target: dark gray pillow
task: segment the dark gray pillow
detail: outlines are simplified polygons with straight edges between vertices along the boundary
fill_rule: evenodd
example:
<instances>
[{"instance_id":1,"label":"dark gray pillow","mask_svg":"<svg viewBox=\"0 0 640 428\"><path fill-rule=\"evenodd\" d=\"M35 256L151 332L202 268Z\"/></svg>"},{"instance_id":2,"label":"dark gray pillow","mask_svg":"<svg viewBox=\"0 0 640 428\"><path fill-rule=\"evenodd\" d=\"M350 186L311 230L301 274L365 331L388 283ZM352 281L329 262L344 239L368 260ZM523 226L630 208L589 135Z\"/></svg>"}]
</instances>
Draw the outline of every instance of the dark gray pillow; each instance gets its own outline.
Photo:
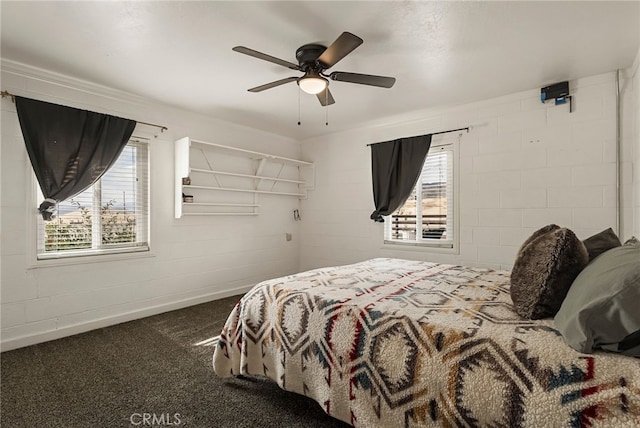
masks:
<instances>
[{"instance_id":1,"label":"dark gray pillow","mask_svg":"<svg viewBox=\"0 0 640 428\"><path fill-rule=\"evenodd\" d=\"M589 262L593 261L596 257L607 250L621 246L622 244L612 228L609 228L584 240L583 243L587 249L589 256Z\"/></svg>"},{"instance_id":2,"label":"dark gray pillow","mask_svg":"<svg viewBox=\"0 0 640 428\"><path fill-rule=\"evenodd\" d=\"M573 281L588 262L588 254L584 245L571 230L551 224L540 229L524 242L517 255L511 275L511 282L510 293L516 312L524 318L537 319L554 316L559 309Z\"/></svg>"},{"instance_id":3,"label":"dark gray pillow","mask_svg":"<svg viewBox=\"0 0 640 428\"><path fill-rule=\"evenodd\" d=\"M631 239L623 245L605 252L586 267L575 280L555 318L556 326L568 344L580 352L590 353L598 348L633 356L640 357L640 311L638 307L640 300L640 241Z\"/></svg>"}]
</instances>

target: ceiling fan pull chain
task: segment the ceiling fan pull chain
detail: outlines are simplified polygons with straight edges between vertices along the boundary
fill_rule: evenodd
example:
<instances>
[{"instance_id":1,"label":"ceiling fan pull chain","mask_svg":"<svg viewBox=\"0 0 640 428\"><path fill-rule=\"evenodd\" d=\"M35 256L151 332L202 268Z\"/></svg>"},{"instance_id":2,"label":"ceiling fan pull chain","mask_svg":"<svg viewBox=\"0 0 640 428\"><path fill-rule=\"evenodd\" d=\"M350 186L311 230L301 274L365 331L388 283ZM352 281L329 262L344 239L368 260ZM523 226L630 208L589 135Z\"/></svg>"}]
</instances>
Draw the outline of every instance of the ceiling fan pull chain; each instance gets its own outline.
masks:
<instances>
[{"instance_id":1,"label":"ceiling fan pull chain","mask_svg":"<svg viewBox=\"0 0 640 428\"><path fill-rule=\"evenodd\" d=\"M301 120L300 97L300 89L298 89L298 126L302 125L301 124Z\"/></svg>"},{"instance_id":2,"label":"ceiling fan pull chain","mask_svg":"<svg viewBox=\"0 0 640 428\"><path fill-rule=\"evenodd\" d=\"M326 119L325 126L328 126L329 107L328 98L328 93L329 95L328 87L325 91L325 102L326 108L325 106L326 114Z\"/></svg>"}]
</instances>

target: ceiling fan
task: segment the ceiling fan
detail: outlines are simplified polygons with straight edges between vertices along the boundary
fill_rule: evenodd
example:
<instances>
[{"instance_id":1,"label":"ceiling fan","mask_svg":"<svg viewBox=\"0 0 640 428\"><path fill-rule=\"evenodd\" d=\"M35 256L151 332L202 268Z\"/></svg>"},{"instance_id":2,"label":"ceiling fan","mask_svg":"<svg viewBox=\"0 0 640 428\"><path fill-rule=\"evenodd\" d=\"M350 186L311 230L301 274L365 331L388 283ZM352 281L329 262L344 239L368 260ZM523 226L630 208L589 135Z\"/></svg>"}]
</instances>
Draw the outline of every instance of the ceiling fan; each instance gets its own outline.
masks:
<instances>
[{"instance_id":1,"label":"ceiling fan","mask_svg":"<svg viewBox=\"0 0 640 428\"><path fill-rule=\"evenodd\" d=\"M296 51L297 64L277 58L243 46L235 46L233 50L259 59L267 61L295 70L305 72L302 77L289 77L252 88L247 91L252 92L259 92L291 82L296 81L300 88L307 93L316 95L322 106L333 104L335 101L328 87L330 80L361 84L386 88L391 88L394 84L396 79L392 77L337 71L325 74L326 70L330 68L363 43L362 39L350 32L344 32L328 47L318 44L306 44L300 47Z\"/></svg>"}]
</instances>

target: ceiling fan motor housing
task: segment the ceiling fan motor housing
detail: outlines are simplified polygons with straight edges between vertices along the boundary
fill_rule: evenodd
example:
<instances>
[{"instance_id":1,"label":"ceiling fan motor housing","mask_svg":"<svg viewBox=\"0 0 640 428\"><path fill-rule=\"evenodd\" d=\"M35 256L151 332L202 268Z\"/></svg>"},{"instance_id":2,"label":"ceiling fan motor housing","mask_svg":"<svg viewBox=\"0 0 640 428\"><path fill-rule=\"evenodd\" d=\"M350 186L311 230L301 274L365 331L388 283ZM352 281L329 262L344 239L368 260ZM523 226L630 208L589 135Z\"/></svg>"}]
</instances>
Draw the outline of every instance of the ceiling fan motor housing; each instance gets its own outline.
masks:
<instances>
[{"instance_id":1,"label":"ceiling fan motor housing","mask_svg":"<svg viewBox=\"0 0 640 428\"><path fill-rule=\"evenodd\" d=\"M296 57L300 66L303 71L306 71L310 69L313 69L320 72L323 68L322 66L316 63L317 58L327 49L325 46L317 44L307 44L302 46L296 50Z\"/></svg>"}]
</instances>

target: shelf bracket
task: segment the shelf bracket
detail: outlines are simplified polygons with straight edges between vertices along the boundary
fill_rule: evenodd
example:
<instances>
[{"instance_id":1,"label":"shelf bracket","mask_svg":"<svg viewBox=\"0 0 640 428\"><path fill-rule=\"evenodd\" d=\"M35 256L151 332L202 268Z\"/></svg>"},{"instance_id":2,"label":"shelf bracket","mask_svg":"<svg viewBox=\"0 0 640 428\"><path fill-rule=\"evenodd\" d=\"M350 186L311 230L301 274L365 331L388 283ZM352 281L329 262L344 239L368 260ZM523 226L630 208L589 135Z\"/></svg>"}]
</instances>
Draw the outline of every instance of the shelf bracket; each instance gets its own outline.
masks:
<instances>
[{"instance_id":1,"label":"shelf bracket","mask_svg":"<svg viewBox=\"0 0 640 428\"><path fill-rule=\"evenodd\" d=\"M257 176L261 175L263 171L267 161L267 159L263 157L264 158L261 158L257 168L256 171L255 175ZM259 188L263 181L264 180L260 179L253 183L255 183L255 190L259 190Z\"/></svg>"},{"instance_id":2,"label":"shelf bracket","mask_svg":"<svg viewBox=\"0 0 640 428\"><path fill-rule=\"evenodd\" d=\"M285 165L283 162L281 165L280 163L280 168L275 178L279 179L281 176L283 170L284 170ZM277 183L278 182L274 180L271 186L271 189L269 190L273 191Z\"/></svg>"},{"instance_id":3,"label":"shelf bracket","mask_svg":"<svg viewBox=\"0 0 640 428\"><path fill-rule=\"evenodd\" d=\"M201 149L201 151L206 162L208 166L210 171L212 171L214 170L211 163L208 158L204 149ZM216 182L219 187L223 187L223 186L218 177L218 175L214 175L214 178Z\"/></svg>"}]
</instances>

